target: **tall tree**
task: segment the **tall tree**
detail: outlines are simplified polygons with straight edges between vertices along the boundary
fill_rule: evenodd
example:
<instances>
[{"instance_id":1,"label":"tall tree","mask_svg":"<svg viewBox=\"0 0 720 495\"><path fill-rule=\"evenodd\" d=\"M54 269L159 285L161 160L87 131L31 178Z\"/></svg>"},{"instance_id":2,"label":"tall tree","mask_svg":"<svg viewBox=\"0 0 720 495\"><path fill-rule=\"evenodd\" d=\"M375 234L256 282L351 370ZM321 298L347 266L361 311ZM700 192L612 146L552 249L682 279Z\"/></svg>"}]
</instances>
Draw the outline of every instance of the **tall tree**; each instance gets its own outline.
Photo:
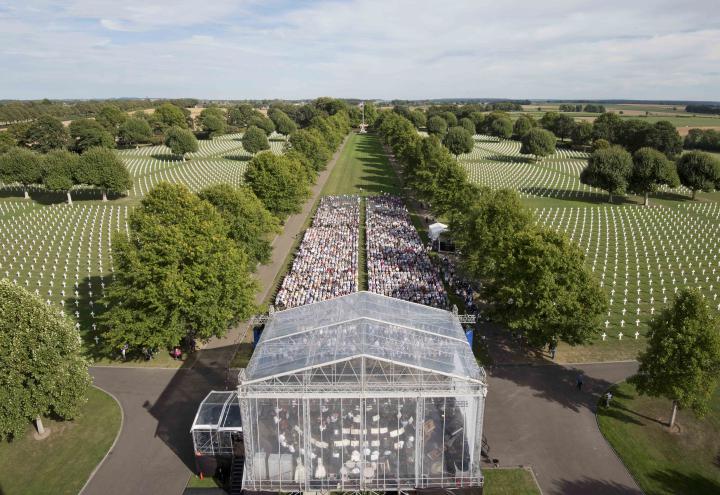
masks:
<instances>
[{"instance_id":1,"label":"tall tree","mask_svg":"<svg viewBox=\"0 0 720 495\"><path fill-rule=\"evenodd\" d=\"M163 103L155 109L153 115L161 124L163 128L176 127L184 129L188 128L187 120L182 109L177 106L170 103Z\"/></svg>"},{"instance_id":2,"label":"tall tree","mask_svg":"<svg viewBox=\"0 0 720 495\"><path fill-rule=\"evenodd\" d=\"M133 348L168 348L180 344L186 337L201 340L224 336L229 325L252 314L255 310L254 299L257 286L249 270L247 255L228 237L229 228L215 207L190 192L184 185L159 183L129 216L129 236L121 234L113 240L113 254L117 268L116 279L109 285L106 298L109 308L100 319L108 349L116 350L126 344Z\"/></svg>"},{"instance_id":3,"label":"tall tree","mask_svg":"<svg viewBox=\"0 0 720 495\"><path fill-rule=\"evenodd\" d=\"M692 191L692 199L694 200L698 191L710 192L714 190L720 190L720 161L712 155L707 153L696 151L691 151L681 156L677 163L677 170L681 184Z\"/></svg>"},{"instance_id":4,"label":"tall tree","mask_svg":"<svg viewBox=\"0 0 720 495\"><path fill-rule=\"evenodd\" d=\"M561 341L574 345L586 343L601 327L601 320L608 307L607 297L584 263L584 253L563 234L550 229L536 227L520 231L512 237L505 255L499 258L494 278L487 282L485 293L495 312L511 328L523 332L531 345L539 347Z\"/></svg>"},{"instance_id":5,"label":"tall tree","mask_svg":"<svg viewBox=\"0 0 720 495\"><path fill-rule=\"evenodd\" d=\"M510 118L505 117L501 117L496 119L492 121L490 129L490 134L501 139L508 139L512 136L513 128L513 124Z\"/></svg>"},{"instance_id":6,"label":"tall tree","mask_svg":"<svg viewBox=\"0 0 720 495\"><path fill-rule=\"evenodd\" d=\"M552 128L548 129L563 141L567 138L570 137L576 125L574 120L571 116L564 114L559 114L555 120L554 120Z\"/></svg>"},{"instance_id":7,"label":"tall tree","mask_svg":"<svg viewBox=\"0 0 720 495\"><path fill-rule=\"evenodd\" d=\"M241 104L236 107L231 108L228 112L227 120L230 125L238 127L248 127L250 119L255 116L260 115L250 104Z\"/></svg>"},{"instance_id":8,"label":"tall tree","mask_svg":"<svg viewBox=\"0 0 720 495\"><path fill-rule=\"evenodd\" d=\"M443 138L446 133L448 129L448 125L446 120L439 116L435 115L427 120L427 130L430 135L435 135L441 138Z\"/></svg>"},{"instance_id":9,"label":"tall tree","mask_svg":"<svg viewBox=\"0 0 720 495\"><path fill-rule=\"evenodd\" d=\"M62 316L56 307L48 306L26 290L3 278L0 282L0 347L0 357L0 438L20 439L25 432L28 422L35 420L39 431L43 430L41 416L55 415L65 419L75 418L86 399L86 394L91 382L86 361L81 355L81 337L69 320Z\"/></svg>"},{"instance_id":10,"label":"tall tree","mask_svg":"<svg viewBox=\"0 0 720 495\"><path fill-rule=\"evenodd\" d=\"M196 152L199 148L197 139L190 129L184 129L177 127L172 127L166 132L165 141L165 145L171 150L173 154L181 156L183 161L185 161L187 153Z\"/></svg>"},{"instance_id":11,"label":"tall tree","mask_svg":"<svg viewBox=\"0 0 720 495\"><path fill-rule=\"evenodd\" d=\"M6 184L18 183L22 185L25 199L30 199L28 191L28 187L40 183L42 174L42 157L36 153L26 149L17 147L12 149L0 156L0 180Z\"/></svg>"},{"instance_id":12,"label":"tall tree","mask_svg":"<svg viewBox=\"0 0 720 495\"><path fill-rule=\"evenodd\" d=\"M43 176L42 180L45 187L50 191L63 192L66 194L68 204L72 206L71 188L78 183L76 177L79 165L79 155L65 150L54 150L45 155L42 166L43 170Z\"/></svg>"},{"instance_id":13,"label":"tall tree","mask_svg":"<svg viewBox=\"0 0 720 495\"><path fill-rule=\"evenodd\" d=\"M649 206L649 193L655 193L663 184L672 187L676 187L680 184L675 163L667 159L664 154L652 148L644 147L636 151L633 155L633 168L629 183L629 188L633 193L644 195L644 202L645 206Z\"/></svg>"},{"instance_id":14,"label":"tall tree","mask_svg":"<svg viewBox=\"0 0 720 495\"><path fill-rule=\"evenodd\" d=\"M280 110L275 109L269 113L269 115L275 126L275 130L279 133L287 136L291 134L297 130L297 127L294 121L285 113Z\"/></svg>"},{"instance_id":15,"label":"tall tree","mask_svg":"<svg viewBox=\"0 0 720 495\"><path fill-rule=\"evenodd\" d=\"M147 120L145 119L132 117L126 120L120 127L118 133L118 138L120 143L125 146L136 144L149 142L152 136L152 130Z\"/></svg>"},{"instance_id":16,"label":"tall tree","mask_svg":"<svg viewBox=\"0 0 720 495\"><path fill-rule=\"evenodd\" d=\"M516 139L520 140L524 136L534 127L535 127L535 123L531 116L524 115L520 115L513 125L513 134Z\"/></svg>"},{"instance_id":17,"label":"tall tree","mask_svg":"<svg viewBox=\"0 0 720 495\"><path fill-rule=\"evenodd\" d=\"M485 188L476 200L468 204L464 215L456 217L450 224L450 229L454 234L454 239L459 250L463 253L464 263L469 274L476 279L491 278L497 276L499 263L509 249L511 241L517 233L530 227L533 221L532 216L523 207L517 192L506 189L492 190Z\"/></svg>"},{"instance_id":18,"label":"tall tree","mask_svg":"<svg viewBox=\"0 0 720 495\"><path fill-rule=\"evenodd\" d=\"M128 115L115 105L104 105L96 117L96 121L104 128L115 138L122 123L128 119Z\"/></svg>"},{"instance_id":19,"label":"tall tree","mask_svg":"<svg viewBox=\"0 0 720 495\"><path fill-rule=\"evenodd\" d=\"M683 147L683 141L676 128L671 122L665 120L656 122L653 126L648 138L648 146L658 150L666 155L670 159L674 159L682 153Z\"/></svg>"},{"instance_id":20,"label":"tall tree","mask_svg":"<svg viewBox=\"0 0 720 495\"><path fill-rule=\"evenodd\" d=\"M611 143L619 143L618 138L622 130L623 122L621 117L614 113L603 113L594 120L593 125L593 140L603 139Z\"/></svg>"},{"instance_id":21,"label":"tall tree","mask_svg":"<svg viewBox=\"0 0 720 495\"><path fill-rule=\"evenodd\" d=\"M257 126L251 125L245 132L242 138L242 142L244 150L254 155L261 151L269 150L270 146L265 131Z\"/></svg>"},{"instance_id":22,"label":"tall tree","mask_svg":"<svg viewBox=\"0 0 720 495\"><path fill-rule=\"evenodd\" d=\"M121 194L128 190L132 185L132 179L127 169L122 161L112 150L97 147L87 150L81 157L77 168L76 177L78 182L94 186L100 189L102 193L102 200L107 202L107 196L108 192L117 194Z\"/></svg>"},{"instance_id":23,"label":"tall tree","mask_svg":"<svg viewBox=\"0 0 720 495\"><path fill-rule=\"evenodd\" d=\"M253 126L257 127L261 129L269 136L275 131L275 126L272 120L265 116L259 113L250 118L248 124L248 128Z\"/></svg>"},{"instance_id":24,"label":"tall tree","mask_svg":"<svg viewBox=\"0 0 720 495\"><path fill-rule=\"evenodd\" d=\"M468 153L473 150L474 142L473 136L468 130L461 126L456 126L449 129L443 140L443 143L456 158L461 154Z\"/></svg>"},{"instance_id":25,"label":"tall tree","mask_svg":"<svg viewBox=\"0 0 720 495\"><path fill-rule=\"evenodd\" d=\"M208 137L213 137L221 135L226 132L226 116L222 109L216 106L212 106L202 110L198 118L201 127Z\"/></svg>"},{"instance_id":26,"label":"tall tree","mask_svg":"<svg viewBox=\"0 0 720 495\"><path fill-rule=\"evenodd\" d=\"M5 153L18 144L17 141L10 132L0 132L0 153Z\"/></svg>"},{"instance_id":27,"label":"tall tree","mask_svg":"<svg viewBox=\"0 0 720 495\"><path fill-rule=\"evenodd\" d=\"M288 141L291 150L294 150L304 155L310 162L316 172L322 170L331 156L331 151L328 147L317 129L301 129L290 136Z\"/></svg>"},{"instance_id":28,"label":"tall tree","mask_svg":"<svg viewBox=\"0 0 720 495\"><path fill-rule=\"evenodd\" d=\"M447 122L448 128L453 127L458 125L458 120L456 114L451 111L447 111L440 114L440 116Z\"/></svg>"},{"instance_id":29,"label":"tall tree","mask_svg":"<svg viewBox=\"0 0 720 495\"><path fill-rule=\"evenodd\" d=\"M584 146L590 143L592 136L592 126L589 122L581 121L576 124L570 137L574 146Z\"/></svg>"},{"instance_id":30,"label":"tall tree","mask_svg":"<svg viewBox=\"0 0 720 495\"><path fill-rule=\"evenodd\" d=\"M717 317L709 307L702 295L695 289L683 289L677 296L672 306L666 309L650 323L648 347L639 357L640 366L637 374L629 380L637 389L640 394L656 397L664 397L672 401L672 413L668 425L673 428L678 408L689 408L701 417L705 414L720 378L720 325Z\"/></svg>"},{"instance_id":31,"label":"tall tree","mask_svg":"<svg viewBox=\"0 0 720 495\"><path fill-rule=\"evenodd\" d=\"M24 141L33 149L45 153L53 149L61 149L67 147L69 140L69 133L60 120L49 115L42 115L28 126Z\"/></svg>"},{"instance_id":32,"label":"tall tree","mask_svg":"<svg viewBox=\"0 0 720 495\"><path fill-rule=\"evenodd\" d=\"M364 105L365 122L369 125L373 125L378 115L378 111L376 105L372 102L365 102Z\"/></svg>"},{"instance_id":33,"label":"tall tree","mask_svg":"<svg viewBox=\"0 0 720 495\"><path fill-rule=\"evenodd\" d=\"M524 134L521 140L521 144L520 153L525 154L530 154L542 158L551 155L555 152L557 139L553 133L547 130L539 128L533 128Z\"/></svg>"},{"instance_id":34,"label":"tall tree","mask_svg":"<svg viewBox=\"0 0 720 495\"><path fill-rule=\"evenodd\" d=\"M612 147L597 150L592 153L589 159L587 167L581 172L580 181L584 184L607 191L609 195L609 202L613 202L613 196L617 194L624 194L627 190L633 167L632 156L626 151L617 145Z\"/></svg>"},{"instance_id":35,"label":"tall tree","mask_svg":"<svg viewBox=\"0 0 720 495\"><path fill-rule=\"evenodd\" d=\"M115 145L115 137L103 127L99 122L89 119L79 119L71 122L69 128L70 135L72 144L71 148L80 153L92 147L98 147L113 148Z\"/></svg>"},{"instance_id":36,"label":"tall tree","mask_svg":"<svg viewBox=\"0 0 720 495\"><path fill-rule=\"evenodd\" d=\"M425 113L420 109L416 109L411 112L411 121L415 127L419 129L423 127L426 127L427 123L427 117ZM474 126L471 132L474 135Z\"/></svg>"},{"instance_id":37,"label":"tall tree","mask_svg":"<svg viewBox=\"0 0 720 495\"><path fill-rule=\"evenodd\" d=\"M283 221L289 214L298 212L304 200L308 194L308 190L301 164L282 155L276 155L270 152L265 152L255 155L248 165L245 175L245 181L269 211Z\"/></svg>"},{"instance_id":38,"label":"tall tree","mask_svg":"<svg viewBox=\"0 0 720 495\"><path fill-rule=\"evenodd\" d=\"M472 137L475 133L475 125L473 121L469 118L468 117L464 117L460 119L459 118L458 125L466 129Z\"/></svg>"},{"instance_id":39,"label":"tall tree","mask_svg":"<svg viewBox=\"0 0 720 495\"><path fill-rule=\"evenodd\" d=\"M202 190L199 194L200 198L209 202L215 206L229 228L228 236L236 242L241 249L248 255L250 267L254 268L257 263L267 264L272 254L271 235L281 232L279 220L269 211L248 186L235 188L227 184L218 184Z\"/></svg>"}]
</instances>

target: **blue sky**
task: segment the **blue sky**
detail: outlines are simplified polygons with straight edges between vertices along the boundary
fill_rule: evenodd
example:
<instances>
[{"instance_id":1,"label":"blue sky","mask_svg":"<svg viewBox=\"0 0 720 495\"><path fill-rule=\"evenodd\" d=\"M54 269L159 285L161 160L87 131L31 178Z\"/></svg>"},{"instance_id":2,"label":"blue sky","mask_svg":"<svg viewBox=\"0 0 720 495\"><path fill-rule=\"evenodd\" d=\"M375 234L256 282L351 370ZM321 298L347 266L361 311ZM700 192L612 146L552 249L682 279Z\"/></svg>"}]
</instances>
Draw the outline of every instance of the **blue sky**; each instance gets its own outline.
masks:
<instances>
[{"instance_id":1,"label":"blue sky","mask_svg":"<svg viewBox=\"0 0 720 495\"><path fill-rule=\"evenodd\" d=\"M274 1L236 0L6 0L0 4L0 99L12 98L185 97L242 99L267 98L311 98L323 95L368 98L498 97L503 98L599 98L720 100L720 10L716 0L602 0L407 1L403 0Z\"/></svg>"}]
</instances>

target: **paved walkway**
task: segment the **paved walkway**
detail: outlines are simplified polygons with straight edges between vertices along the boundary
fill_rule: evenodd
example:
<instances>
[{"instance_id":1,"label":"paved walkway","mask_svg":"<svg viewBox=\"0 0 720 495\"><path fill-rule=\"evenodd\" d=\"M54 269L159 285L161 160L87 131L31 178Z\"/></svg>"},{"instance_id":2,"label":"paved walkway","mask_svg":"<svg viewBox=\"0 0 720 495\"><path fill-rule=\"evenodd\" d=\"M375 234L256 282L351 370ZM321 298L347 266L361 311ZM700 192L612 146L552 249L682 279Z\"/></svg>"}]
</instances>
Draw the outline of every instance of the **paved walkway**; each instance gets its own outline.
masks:
<instances>
[{"instance_id":1,"label":"paved walkway","mask_svg":"<svg viewBox=\"0 0 720 495\"><path fill-rule=\"evenodd\" d=\"M585 495L642 494L624 466L598 430L594 413L596 402L609 386L632 375L637 370L637 362L580 365L574 368L551 364L535 366L528 365L500 366L489 371L489 391L486 404L484 430L490 449L490 457L498 460L500 466L530 465L534 470L544 494ZM585 375L583 391L578 391L574 385L581 369Z\"/></svg>"},{"instance_id":2,"label":"paved walkway","mask_svg":"<svg viewBox=\"0 0 720 495\"><path fill-rule=\"evenodd\" d=\"M248 324L242 323L230 330L225 337L213 340L200 350L191 368L169 369L145 368L95 367L90 370L95 384L118 399L124 411L124 424L117 443L84 490L83 495L132 495L146 493L176 495L182 492L190 475L194 472L193 448L189 430L199 404L209 390L234 388L236 378L227 373L227 366L235 351L235 345L244 338ZM269 264L260 266L256 274L262 289L256 300L261 303L273 288L273 283L322 190L347 142L347 137L312 187L312 193L300 212L288 218L284 226L284 231L274 239L272 260Z\"/></svg>"}]
</instances>

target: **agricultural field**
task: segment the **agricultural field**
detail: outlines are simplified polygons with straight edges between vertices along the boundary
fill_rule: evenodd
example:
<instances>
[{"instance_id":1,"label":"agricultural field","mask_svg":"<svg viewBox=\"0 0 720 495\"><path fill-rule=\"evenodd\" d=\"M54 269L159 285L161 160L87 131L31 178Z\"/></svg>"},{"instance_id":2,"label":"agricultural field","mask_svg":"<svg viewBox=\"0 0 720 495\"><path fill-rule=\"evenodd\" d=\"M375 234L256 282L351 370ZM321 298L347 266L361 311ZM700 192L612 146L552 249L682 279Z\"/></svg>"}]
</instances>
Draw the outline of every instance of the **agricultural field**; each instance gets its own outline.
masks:
<instances>
[{"instance_id":1,"label":"agricultural field","mask_svg":"<svg viewBox=\"0 0 720 495\"><path fill-rule=\"evenodd\" d=\"M720 129L720 116L715 115L693 114L685 112L685 107L681 105L630 104L605 104L606 111L617 113L624 119L642 119L651 124L661 120L670 121L678 130L682 136L686 135L690 128L715 128ZM548 111L559 111L559 103L540 103L529 105L523 105L523 112L510 112L513 121L523 114L529 115L536 119L540 119ZM577 121L585 121L592 122L600 114L581 112L563 112L572 117Z\"/></svg>"},{"instance_id":2,"label":"agricultural field","mask_svg":"<svg viewBox=\"0 0 720 495\"><path fill-rule=\"evenodd\" d=\"M126 232L128 214L144 195L161 181L185 184L194 192L213 184L224 182L237 186L242 183L247 162L252 156L242 149L241 134L200 141L200 149L187 161L174 159L163 145L117 151L133 177L133 186L128 196L106 202L99 201L99 191L85 188L73 189L74 204L63 204L64 195L53 195L38 187L30 189L33 200L22 200L22 190L17 186L0 187L0 275L28 289L58 311L74 318L90 354L96 346L97 318L106 308L101 302L105 287L113 278L112 239L120 232ZM281 153L286 142L279 136L272 136L271 151Z\"/></svg>"},{"instance_id":3,"label":"agricultural field","mask_svg":"<svg viewBox=\"0 0 720 495\"><path fill-rule=\"evenodd\" d=\"M595 274L610 300L610 309L598 331L594 345L579 351L561 347L558 357L571 361L631 358L643 347L649 321L673 300L674 294L683 287L697 287L720 311L720 202L712 201L717 195L699 195L700 201L689 201L689 191L682 187L664 191L651 201L652 207L642 207L631 197L622 204L607 204L607 193L581 184L578 177L586 164L586 157L581 153L563 150L534 164L520 154L518 141L502 141L484 136L475 136L475 147L471 153L459 156L472 181L494 188L510 188L518 191L526 204L534 213L539 223L564 233L584 251L587 265Z\"/></svg>"}]
</instances>

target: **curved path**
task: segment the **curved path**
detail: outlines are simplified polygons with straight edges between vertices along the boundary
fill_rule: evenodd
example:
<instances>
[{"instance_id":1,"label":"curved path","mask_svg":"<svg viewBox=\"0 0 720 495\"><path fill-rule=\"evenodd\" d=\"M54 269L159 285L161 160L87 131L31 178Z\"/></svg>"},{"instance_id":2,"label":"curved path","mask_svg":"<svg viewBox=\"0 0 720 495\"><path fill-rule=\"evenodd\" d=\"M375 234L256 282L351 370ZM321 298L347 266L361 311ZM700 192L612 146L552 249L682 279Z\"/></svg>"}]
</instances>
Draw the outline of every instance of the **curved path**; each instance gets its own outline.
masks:
<instances>
[{"instance_id":1,"label":"curved path","mask_svg":"<svg viewBox=\"0 0 720 495\"><path fill-rule=\"evenodd\" d=\"M497 459L500 466L531 465L544 494L585 495L642 494L638 486L598 429L594 413L597 401L609 386L634 374L639 364L635 362L564 366L551 364L500 366L489 371L489 383L485 414L484 431L490 447L490 458ZM576 389L576 379L581 370L585 375L582 392Z\"/></svg>"},{"instance_id":2,"label":"curved path","mask_svg":"<svg viewBox=\"0 0 720 495\"><path fill-rule=\"evenodd\" d=\"M585 391L579 392L574 388L577 368L554 365L534 365L499 366L489 371L489 394L487 398L484 431L490 446L490 455L504 466L531 465L545 494L640 494L639 489L598 430L593 412L597 399L610 384L625 378L636 370L636 362L578 366L586 373ZM193 469L192 446L189 430L198 404L210 389L232 388L234 377L226 375L226 367L233 354L234 344L244 337L245 328L239 325L225 338L214 341L204 348L190 368L164 369L95 367L91 371L97 385L116 396L122 405L125 421L119 439L82 493L89 495L111 495L147 493L176 495L181 493ZM265 298L315 203L337 160L339 151L320 177L301 213L287 220L284 233L275 239L272 263L257 270L264 292L257 299Z\"/></svg>"}]
</instances>

